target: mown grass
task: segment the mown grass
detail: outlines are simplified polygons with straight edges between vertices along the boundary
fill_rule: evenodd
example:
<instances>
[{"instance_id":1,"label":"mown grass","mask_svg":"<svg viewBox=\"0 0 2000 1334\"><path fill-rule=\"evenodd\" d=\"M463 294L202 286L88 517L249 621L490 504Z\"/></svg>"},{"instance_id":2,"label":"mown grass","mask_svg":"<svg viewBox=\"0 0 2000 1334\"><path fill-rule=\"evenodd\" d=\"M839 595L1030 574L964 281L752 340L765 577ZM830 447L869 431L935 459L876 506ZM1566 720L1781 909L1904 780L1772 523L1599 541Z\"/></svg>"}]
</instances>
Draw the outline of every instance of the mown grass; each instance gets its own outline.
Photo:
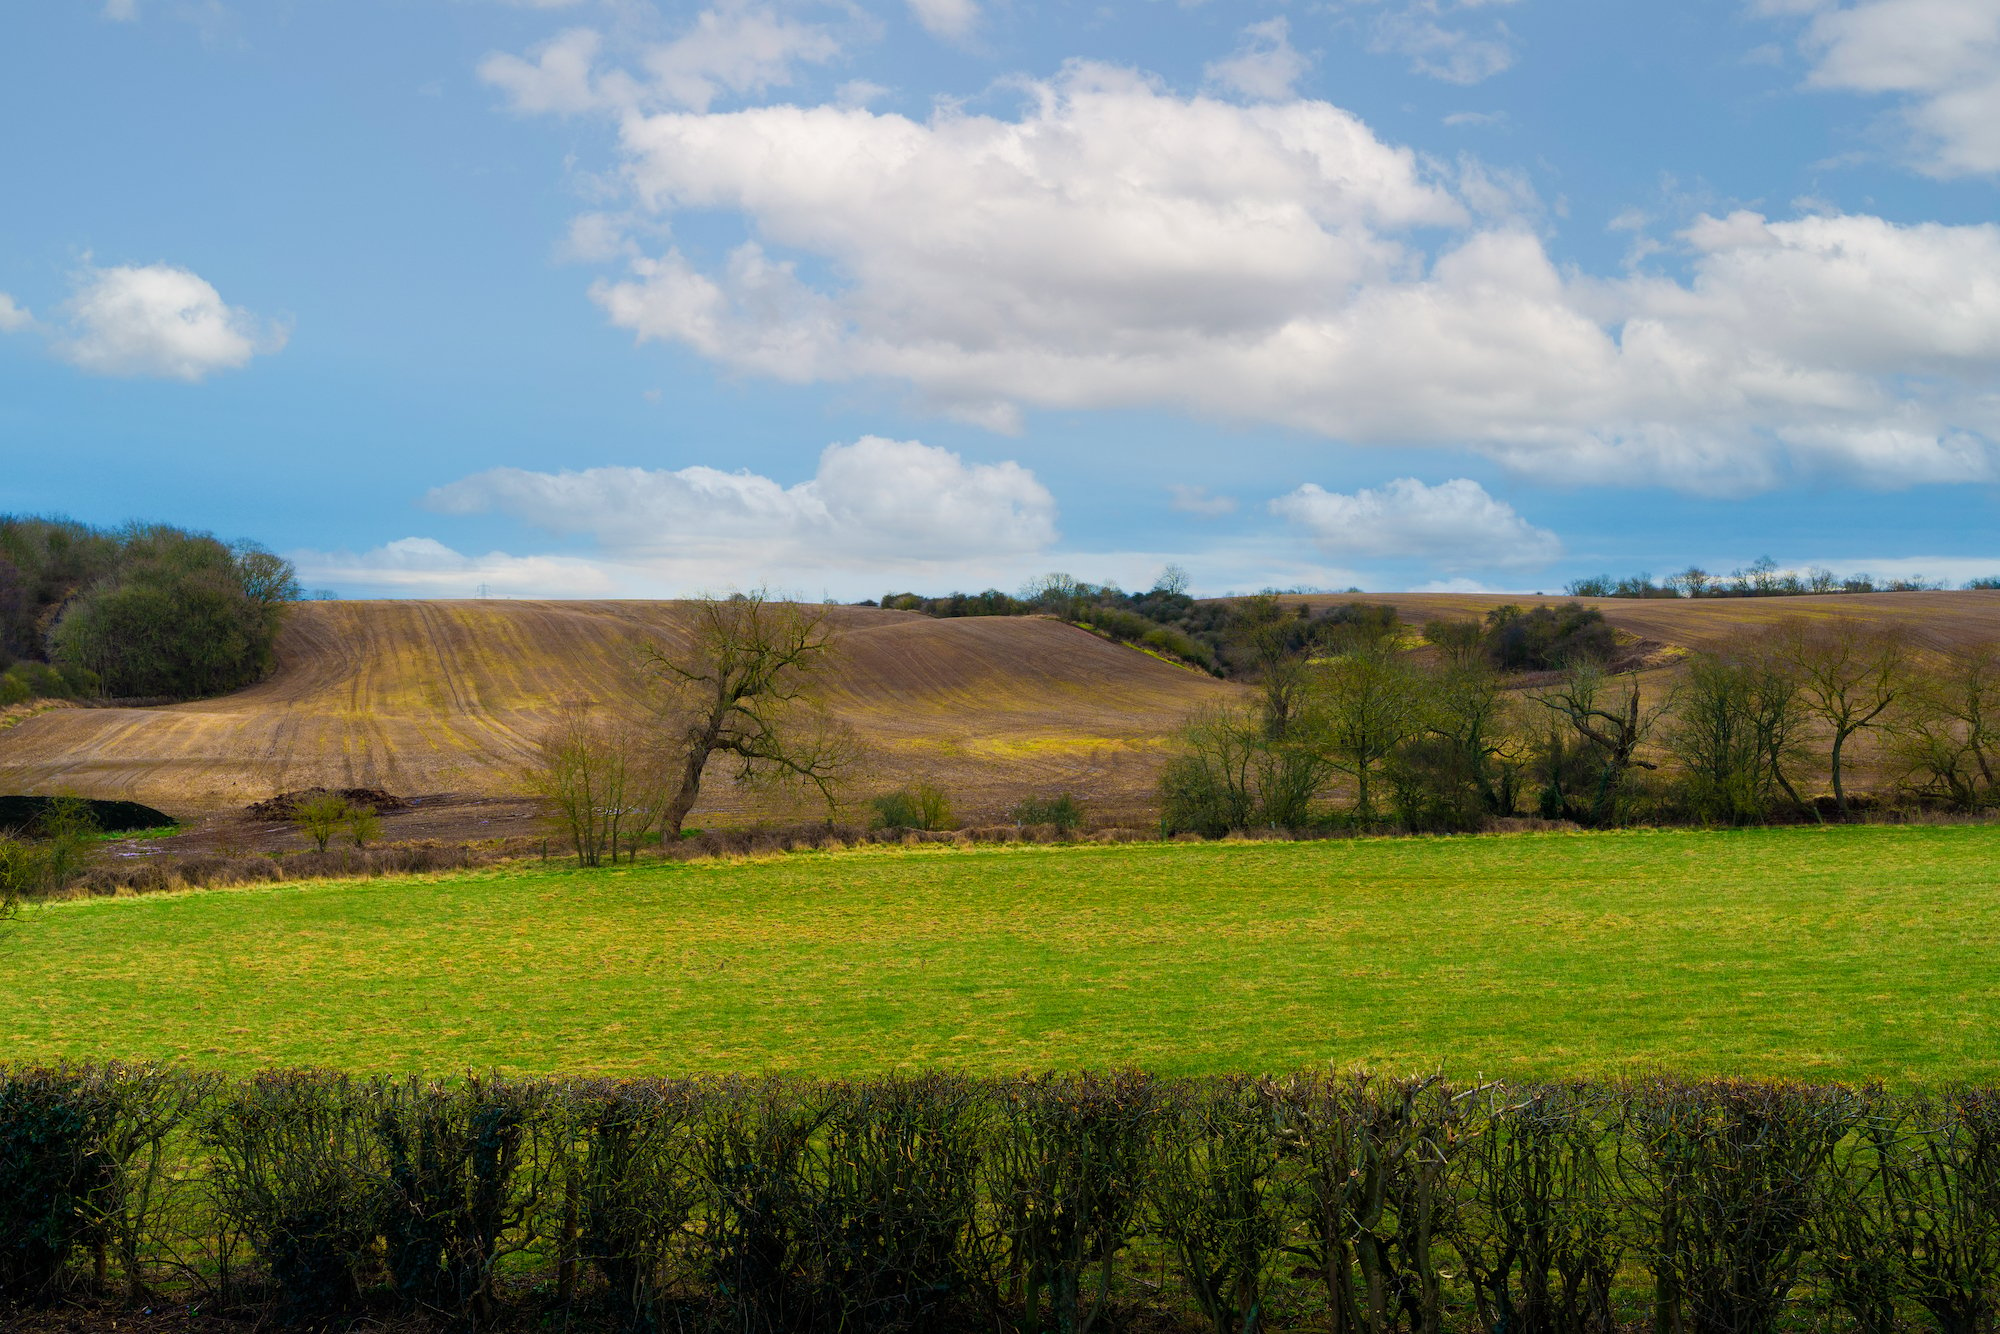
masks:
<instances>
[{"instance_id":1,"label":"mown grass","mask_svg":"<svg viewBox=\"0 0 2000 1334\"><path fill-rule=\"evenodd\" d=\"M271 1063L315 1063L358 1070L652 1072L791 1069L831 1075L938 1063L985 1071L1134 1064L1165 1072L1289 1069L1325 1062L1522 1077L1647 1067L1846 1079L2000 1077L2000 827L1870 827L1329 842L845 852L736 864L644 865L589 873L532 865L443 877L315 884L49 905L0 933L0 1049L8 1059L166 1057L239 1070Z\"/></svg>"}]
</instances>

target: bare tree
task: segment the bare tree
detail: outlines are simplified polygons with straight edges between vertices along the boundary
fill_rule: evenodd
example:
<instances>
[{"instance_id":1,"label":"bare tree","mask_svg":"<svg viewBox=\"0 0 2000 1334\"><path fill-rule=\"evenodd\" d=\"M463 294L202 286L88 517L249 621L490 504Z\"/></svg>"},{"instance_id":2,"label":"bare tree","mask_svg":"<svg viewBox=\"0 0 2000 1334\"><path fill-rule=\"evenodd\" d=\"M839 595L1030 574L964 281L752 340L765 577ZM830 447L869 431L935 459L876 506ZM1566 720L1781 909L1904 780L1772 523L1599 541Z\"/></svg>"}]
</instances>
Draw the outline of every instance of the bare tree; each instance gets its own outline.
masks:
<instances>
[{"instance_id":1,"label":"bare tree","mask_svg":"<svg viewBox=\"0 0 2000 1334\"><path fill-rule=\"evenodd\" d=\"M1597 751L1601 771L1592 807L1593 824L1608 824L1627 773L1634 768L1653 770L1658 766L1636 754L1667 709L1665 702L1646 710L1636 672L1625 674L1615 686L1601 664L1587 658L1570 664L1560 682L1532 697L1562 720Z\"/></svg>"},{"instance_id":2,"label":"bare tree","mask_svg":"<svg viewBox=\"0 0 2000 1334\"><path fill-rule=\"evenodd\" d=\"M607 856L615 862L621 850L631 855L658 821L667 803L667 769L652 738L634 722L595 710L587 701L566 704L542 735L532 776L533 786L547 799L581 866L602 866Z\"/></svg>"},{"instance_id":3,"label":"bare tree","mask_svg":"<svg viewBox=\"0 0 2000 1334\"><path fill-rule=\"evenodd\" d=\"M1903 715L1893 727L1892 751L1907 781L1914 779L1920 788L1962 809L1974 809L2000 796L2000 728L2000 642L1960 646L1938 654L1913 675Z\"/></svg>"},{"instance_id":4,"label":"bare tree","mask_svg":"<svg viewBox=\"0 0 2000 1334\"><path fill-rule=\"evenodd\" d=\"M1357 788L1356 814L1363 820L1373 819L1372 778L1377 767L1421 726L1424 712L1416 674L1410 663L1390 648L1363 648L1315 666L1308 679L1306 717L1299 722L1332 767L1353 777Z\"/></svg>"},{"instance_id":5,"label":"bare tree","mask_svg":"<svg viewBox=\"0 0 2000 1334\"><path fill-rule=\"evenodd\" d=\"M821 606L772 601L762 590L696 601L691 643L684 651L654 644L644 649L644 663L661 687L659 710L676 767L661 821L667 838L678 837L713 757L722 753L736 759L738 782L793 782L815 790L831 807L836 799L835 782L855 762L857 750L852 733L826 712L820 691L824 671L835 658L835 635Z\"/></svg>"},{"instance_id":6,"label":"bare tree","mask_svg":"<svg viewBox=\"0 0 2000 1334\"><path fill-rule=\"evenodd\" d=\"M1796 674L1806 710L1824 724L1830 735L1829 767L1832 789L1840 818L1846 820L1851 812L1843 783L1846 746L1859 732L1882 725L1888 711L1904 693L1911 658L1903 639L1893 628L1868 625L1848 618L1816 622L1797 617L1779 627L1777 652Z\"/></svg>"},{"instance_id":7,"label":"bare tree","mask_svg":"<svg viewBox=\"0 0 2000 1334\"><path fill-rule=\"evenodd\" d=\"M1786 771L1803 757L1806 714L1797 671L1763 639L1741 636L1717 652L1697 654L1691 663L1666 740L1684 769L1690 801L1699 814L1737 824L1763 820L1776 793L1781 793L1802 810L1807 808Z\"/></svg>"},{"instance_id":8,"label":"bare tree","mask_svg":"<svg viewBox=\"0 0 2000 1334\"><path fill-rule=\"evenodd\" d=\"M1520 765L1522 748L1511 721L1515 710L1500 673L1478 652L1453 652L1450 643L1440 645L1449 656L1429 672L1423 682L1420 724L1456 761L1455 767L1469 779L1489 814L1510 815L1515 805L1514 779Z\"/></svg>"},{"instance_id":9,"label":"bare tree","mask_svg":"<svg viewBox=\"0 0 2000 1334\"><path fill-rule=\"evenodd\" d=\"M1248 651L1262 691L1262 716L1267 735L1274 741L1286 741L1305 688L1314 635L1310 623L1298 611L1286 608L1274 593L1262 593L1246 599L1236 610L1235 639Z\"/></svg>"}]
</instances>

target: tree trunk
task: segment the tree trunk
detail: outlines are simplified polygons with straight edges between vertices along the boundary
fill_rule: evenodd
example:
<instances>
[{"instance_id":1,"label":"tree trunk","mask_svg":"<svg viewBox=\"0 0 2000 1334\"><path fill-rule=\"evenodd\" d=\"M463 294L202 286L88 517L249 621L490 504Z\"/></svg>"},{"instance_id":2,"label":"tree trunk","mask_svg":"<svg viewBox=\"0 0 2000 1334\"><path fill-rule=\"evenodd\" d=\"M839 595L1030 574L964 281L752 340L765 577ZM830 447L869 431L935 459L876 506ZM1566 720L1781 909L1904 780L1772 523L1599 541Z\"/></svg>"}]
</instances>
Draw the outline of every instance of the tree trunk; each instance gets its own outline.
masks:
<instances>
[{"instance_id":1,"label":"tree trunk","mask_svg":"<svg viewBox=\"0 0 2000 1334\"><path fill-rule=\"evenodd\" d=\"M1837 730L1834 737L1830 758L1831 781L1838 815L1841 822L1846 823L1849 818L1849 810L1842 779L1842 759L1844 745L1848 732Z\"/></svg>"}]
</instances>

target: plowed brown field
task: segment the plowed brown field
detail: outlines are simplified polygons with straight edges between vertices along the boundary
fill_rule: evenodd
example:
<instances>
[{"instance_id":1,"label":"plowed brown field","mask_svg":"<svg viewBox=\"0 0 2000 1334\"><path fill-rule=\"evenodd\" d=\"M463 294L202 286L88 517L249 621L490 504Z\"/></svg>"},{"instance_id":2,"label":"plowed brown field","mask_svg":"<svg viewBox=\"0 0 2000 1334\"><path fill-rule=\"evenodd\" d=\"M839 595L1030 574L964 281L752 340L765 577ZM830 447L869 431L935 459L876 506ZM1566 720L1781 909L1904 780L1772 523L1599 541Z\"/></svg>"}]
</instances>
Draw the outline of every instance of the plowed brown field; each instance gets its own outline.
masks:
<instances>
[{"instance_id":1,"label":"plowed brown field","mask_svg":"<svg viewBox=\"0 0 2000 1334\"><path fill-rule=\"evenodd\" d=\"M1637 638L1685 648L1707 647L1747 627L1766 626L1791 617L1836 618L1893 625L1927 648L2000 639L2000 590L1813 596L1650 600L1455 594L1370 594L1358 600L1395 605L1405 619L1417 624L1441 616L1482 617L1493 608L1510 603L1526 607L1575 601L1602 610L1613 626ZM1345 599L1320 596L1285 600L1329 605Z\"/></svg>"},{"instance_id":2,"label":"plowed brown field","mask_svg":"<svg viewBox=\"0 0 2000 1334\"><path fill-rule=\"evenodd\" d=\"M310 603L297 606L279 645L279 669L267 682L222 698L169 707L64 709L43 713L0 732L0 791L75 793L138 800L180 816L240 805L277 791L316 784L381 787L399 793L512 791L538 730L559 705L583 698L616 707L630 695L628 664L635 644L673 643L684 634L685 605L663 602L381 601ZM862 792L925 776L950 789L962 816L991 817L1028 793L1090 792L1102 810L1144 803L1163 739L1187 710L1238 689L1046 619L944 620L867 608L833 608L845 648L831 703L862 735L873 752ZM700 813L743 812L747 797L718 780Z\"/></svg>"},{"instance_id":3,"label":"plowed brown field","mask_svg":"<svg viewBox=\"0 0 2000 1334\"><path fill-rule=\"evenodd\" d=\"M686 606L669 602L382 601L301 604L286 628L276 675L256 687L216 700L159 708L54 709L0 731L0 790L135 799L182 816L241 805L279 790L317 784L382 787L400 793L515 792L535 733L561 703L584 698L615 707L630 695L626 665L635 644L678 640ZM1024 795L1075 790L1107 816L1145 809L1166 738L1189 709L1242 691L1041 617L945 620L867 608L831 608L846 644L831 703L871 746L870 764L857 796L920 777L948 788L963 818L993 819ZM1927 645L2000 638L2000 591L1687 601L1596 600L1616 627L1670 673L1677 649L1708 646L1736 630L1789 616L1846 617L1896 624ZM1408 621L1482 614L1503 602L1564 601L1482 595L1394 594L1367 598L1395 604ZM776 812L717 780L698 815Z\"/></svg>"}]
</instances>

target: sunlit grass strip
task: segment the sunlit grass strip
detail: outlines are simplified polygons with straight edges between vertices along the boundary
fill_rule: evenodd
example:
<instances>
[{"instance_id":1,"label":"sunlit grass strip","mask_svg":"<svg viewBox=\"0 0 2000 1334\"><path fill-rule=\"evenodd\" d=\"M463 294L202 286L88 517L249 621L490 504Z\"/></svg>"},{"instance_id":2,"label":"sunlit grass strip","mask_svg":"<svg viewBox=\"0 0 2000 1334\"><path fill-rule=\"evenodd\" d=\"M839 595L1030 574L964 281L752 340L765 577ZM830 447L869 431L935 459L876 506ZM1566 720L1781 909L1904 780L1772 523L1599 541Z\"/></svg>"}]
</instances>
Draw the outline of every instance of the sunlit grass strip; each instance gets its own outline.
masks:
<instances>
[{"instance_id":1,"label":"sunlit grass strip","mask_svg":"<svg viewBox=\"0 0 2000 1334\"><path fill-rule=\"evenodd\" d=\"M786 1070L834 1075L938 1065L984 1072L1133 1065L1168 1074L1348 1066L1529 1078L1649 1069L1839 1079L1991 1079L2000 1073L2000 828L1964 826L1540 835L1415 840L848 852L735 864L647 865L588 873L538 864L451 876L273 887L49 906L0 935L0 1045L8 1058L167 1058L237 1070L304 1062L353 1070L631 1073Z\"/></svg>"}]
</instances>

